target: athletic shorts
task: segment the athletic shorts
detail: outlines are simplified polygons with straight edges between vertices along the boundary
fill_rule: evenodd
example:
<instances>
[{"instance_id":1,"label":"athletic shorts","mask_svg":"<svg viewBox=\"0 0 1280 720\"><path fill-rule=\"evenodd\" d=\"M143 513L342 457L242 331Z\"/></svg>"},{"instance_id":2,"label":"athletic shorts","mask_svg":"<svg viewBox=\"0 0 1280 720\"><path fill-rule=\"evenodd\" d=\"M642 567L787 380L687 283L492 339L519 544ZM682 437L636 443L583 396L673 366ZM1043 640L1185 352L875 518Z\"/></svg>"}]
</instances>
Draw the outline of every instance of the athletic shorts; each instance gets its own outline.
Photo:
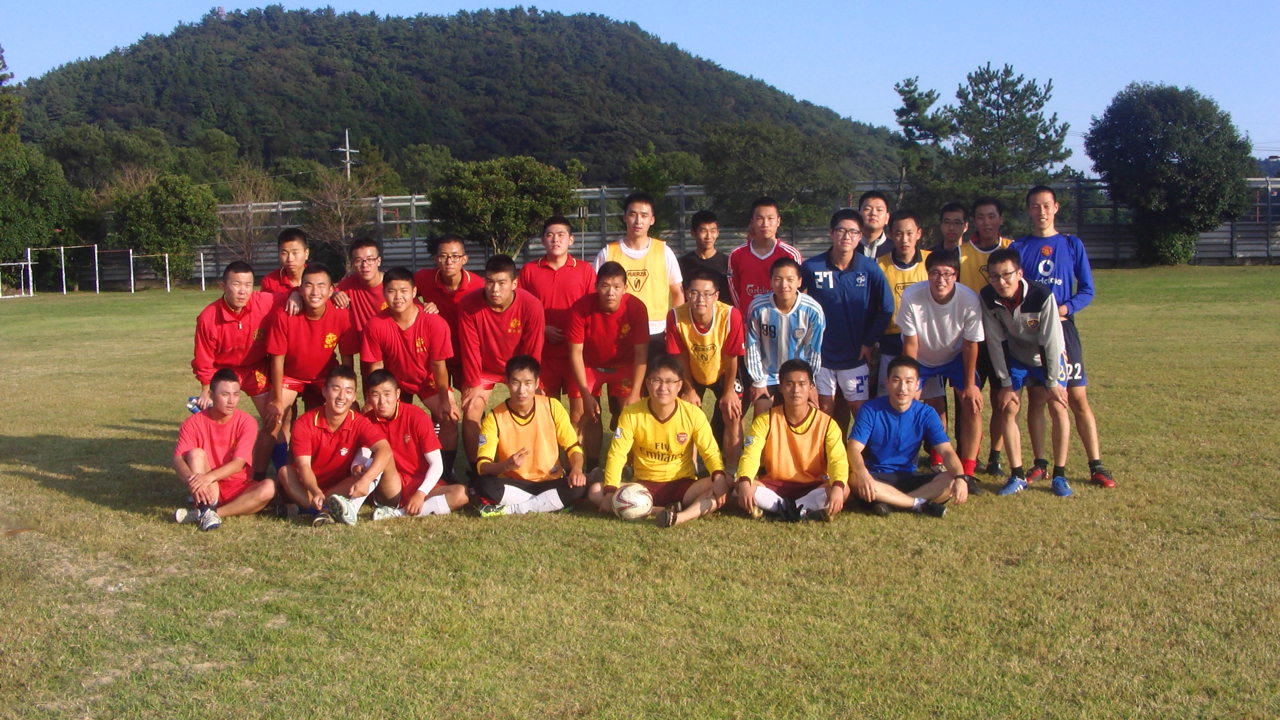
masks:
<instances>
[{"instance_id":1,"label":"athletic shorts","mask_svg":"<svg viewBox=\"0 0 1280 720\"><path fill-rule=\"evenodd\" d=\"M266 366L264 362L258 365L233 368L239 379L242 393L251 397L255 397L266 394L270 389L270 384L266 372Z\"/></svg>"},{"instance_id":2,"label":"athletic shorts","mask_svg":"<svg viewBox=\"0 0 1280 720\"><path fill-rule=\"evenodd\" d=\"M298 394L302 399L306 409L310 410L324 403L322 392L324 384L324 379L305 382L286 376L283 379L283 387Z\"/></svg>"},{"instance_id":3,"label":"athletic shorts","mask_svg":"<svg viewBox=\"0 0 1280 720\"><path fill-rule=\"evenodd\" d=\"M945 378L957 391L962 389L966 386L962 355L958 355L944 365L938 366L931 366L920 363L921 382L936 377ZM975 382L977 380L975 371Z\"/></svg>"},{"instance_id":4,"label":"athletic shorts","mask_svg":"<svg viewBox=\"0 0 1280 720\"><path fill-rule=\"evenodd\" d=\"M492 503L498 503L502 501L503 487L509 486L533 495L537 495L549 490L569 490L568 476L540 481L535 481L491 475L481 475L475 485L476 493Z\"/></svg>"},{"instance_id":5,"label":"athletic shorts","mask_svg":"<svg viewBox=\"0 0 1280 720\"><path fill-rule=\"evenodd\" d=\"M618 398L624 398L630 395L633 388L634 376L634 367L629 365L621 368L585 368L586 377L591 394L595 397L600 397L604 385L609 385L608 396ZM580 398L582 394L575 381L569 387L568 394L570 398Z\"/></svg>"},{"instance_id":6,"label":"athletic shorts","mask_svg":"<svg viewBox=\"0 0 1280 720\"><path fill-rule=\"evenodd\" d=\"M757 481L784 499L795 500L803 497L817 488L827 486L825 481L817 481L805 483L788 482L774 479L768 476L760 476Z\"/></svg>"},{"instance_id":7,"label":"athletic shorts","mask_svg":"<svg viewBox=\"0 0 1280 720\"><path fill-rule=\"evenodd\" d=\"M892 486L901 492L908 494L917 490L933 480L937 475L936 473L918 474L904 471L887 473L871 473L873 478Z\"/></svg>"},{"instance_id":8,"label":"athletic shorts","mask_svg":"<svg viewBox=\"0 0 1280 720\"><path fill-rule=\"evenodd\" d=\"M1028 379L1042 387L1049 387L1049 383L1042 368L1025 365L1012 357L1007 357L1008 367L1011 379L1011 388L1016 392L1021 390L1027 383Z\"/></svg>"},{"instance_id":9,"label":"athletic shorts","mask_svg":"<svg viewBox=\"0 0 1280 720\"><path fill-rule=\"evenodd\" d=\"M945 390L940 377L935 376L924 380L920 383L921 387L921 398L926 400L945 396ZM881 357L878 373L878 396L886 396L888 392L887 374L889 364L897 355L884 353Z\"/></svg>"},{"instance_id":10,"label":"athletic shorts","mask_svg":"<svg viewBox=\"0 0 1280 720\"><path fill-rule=\"evenodd\" d=\"M493 389L498 384L505 383L505 377L500 375L482 372L479 381L474 387L478 387L483 390L488 391Z\"/></svg>"},{"instance_id":11,"label":"athletic shorts","mask_svg":"<svg viewBox=\"0 0 1280 720\"><path fill-rule=\"evenodd\" d=\"M851 402L865 401L869 399L869 368L865 363L854 368L842 369L831 369L825 366L820 368L815 377L815 383L820 396L834 396L838 387L846 401Z\"/></svg>"},{"instance_id":12,"label":"athletic shorts","mask_svg":"<svg viewBox=\"0 0 1280 720\"><path fill-rule=\"evenodd\" d=\"M677 502L681 502L691 486L696 482L696 478L684 478L666 482L636 481L650 491L655 506L668 507Z\"/></svg>"},{"instance_id":13,"label":"athletic shorts","mask_svg":"<svg viewBox=\"0 0 1280 720\"><path fill-rule=\"evenodd\" d=\"M247 471L242 469L242 471L222 480L216 482L218 493L218 505L225 504L233 500L244 492L248 487L251 480Z\"/></svg>"},{"instance_id":14,"label":"athletic shorts","mask_svg":"<svg viewBox=\"0 0 1280 720\"><path fill-rule=\"evenodd\" d=\"M1069 317L1062 320L1062 327L1067 361L1066 365L1067 387L1087 387L1087 378L1081 343L1073 318Z\"/></svg>"}]
</instances>

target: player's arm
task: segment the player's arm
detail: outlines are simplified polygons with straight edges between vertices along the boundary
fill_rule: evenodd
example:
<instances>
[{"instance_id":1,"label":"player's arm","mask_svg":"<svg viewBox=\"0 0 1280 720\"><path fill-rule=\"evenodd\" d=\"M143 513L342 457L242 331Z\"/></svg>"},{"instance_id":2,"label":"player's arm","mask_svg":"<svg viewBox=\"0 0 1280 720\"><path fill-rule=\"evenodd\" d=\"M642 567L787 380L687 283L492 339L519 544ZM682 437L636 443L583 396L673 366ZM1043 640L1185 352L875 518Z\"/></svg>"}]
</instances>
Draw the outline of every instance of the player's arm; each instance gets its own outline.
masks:
<instances>
[{"instance_id":1,"label":"player's arm","mask_svg":"<svg viewBox=\"0 0 1280 720\"><path fill-rule=\"evenodd\" d=\"M545 325L545 312L540 304L533 300L531 295L526 294L526 298L532 301L525 304L525 320L528 329L522 334L520 343L521 351L541 361L545 343L544 331Z\"/></svg>"},{"instance_id":2,"label":"player's arm","mask_svg":"<svg viewBox=\"0 0 1280 720\"><path fill-rule=\"evenodd\" d=\"M432 375L436 385L436 393L440 407L446 408L445 420L456 423L460 420L461 414L451 388L451 382L446 361L442 359L432 359L430 363Z\"/></svg>"},{"instance_id":3,"label":"player's arm","mask_svg":"<svg viewBox=\"0 0 1280 720\"><path fill-rule=\"evenodd\" d=\"M565 453L569 464L568 481L570 487L583 487L586 483L586 477L583 471L585 455L578 440L577 433L567 413L560 402L553 400L549 405L558 445Z\"/></svg>"},{"instance_id":4,"label":"player's arm","mask_svg":"<svg viewBox=\"0 0 1280 720\"><path fill-rule=\"evenodd\" d=\"M860 357L863 361L869 361L874 353L873 348L880 340L892 320L895 308L893 294L886 277L878 265L875 272L871 273L869 299L871 310L864 333Z\"/></svg>"},{"instance_id":5,"label":"player's arm","mask_svg":"<svg viewBox=\"0 0 1280 720\"><path fill-rule=\"evenodd\" d=\"M847 455L849 466L849 485L852 491L857 493L860 498L867 502L874 502L876 498L875 480L867 469L862 453L866 446L863 441L851 437L848 442L847 449Z\"/></svg>"},{"instance_id":6,"label":"player's arm","mask_svg":"<svg viewBox=\"0 0 1280 720\"><path fill-rule=\"evenodd\" d=\"M965 383L959 394L962 402L974 408L976 412L980 413L983 406L983 397L976 381L976 369L978 354L978 342L965 339L962 343L962 364L965 375Z\"/></svg>"},{"instance_id":7,"label":"player's arm","mask_svg":"<svg viewBox=\"0 0 1280 720\"><path fill-rule=\"evenodd\" d=\"M572 342L568 345L570 349L569 358L574 380L580 390L585 416L590 422L598 422L601 415L599 400L592 393L587 379L584 356L584 342Z\"/></svg>"},{"instance_id":8,"label":"player's arm","mask_svg":"<svg viewBox=\"0 0 1280 720\"><path fill-rule=\"evenodd\" d=\"M488 412L481 422L480 435L482 439L478 446L476 462L476 472L481 475L489 475L498 476L512 468L516 465L510 462L511 458L505 458L501 461L497 460L499 437L497 422L493 412Z\"/></svg>"},{"instance_id":9,"label":"player's arm","mask_svg":"<svg viewBox=\"0 0 1280 720\"><path fill-rule=\"evenodd\" d=\"M192 365L193 374L201 385L201 390L196 401L198 406L202 410L208 409L212 404L211 392L209 383L216 370L215 363L217 339L202 317L197 319Z\"/></svg>"},{"instance_id":10,"label":"player's arm","mask_svg":"<svg viewBox=\"0 0 1280 720\"><path fill-rule=\"evenodd\" d=\"M648 345L645 343L633 345L633 374L632 389L625 400L624 404L629 405L640 400L645 376L647 369L647 355Z\"/></svg>"},{"instance_id":11,"label":"player's arm","mask_svg":"<svg viewBox=\"0 0 1280 720\"><path fill-rule=\"evenodd\" d=\"M1048 389L1052 400L1065 406L1069 403L1066 389L1067 379L1065 344L1060 318L1051 294L1039 312L1040 322L1038 332L1038 344L1041 355L1041 367L1049 384Z\"/></svg>"},{"instance_id":12,"label":"player's arm","mask_svg":"<svg viewBox=\"0 0 1280 720\"><path fill-rule=\"evenodd\" d=\"M373 478L377 477L382 474L385 469L394 462L393 455L390 445L385 438L380 438L375 442L364 446L370 448L372 455L369 466L353 475L357 480L350 492L351 497L360 497L368 495L372 488Z\"/></svg>"},{"instance_id":13,"label":"player's arm","mask_svg":"<svg viewBox=\"0 0 1280 720\"><path fill-rule=\"evenodd\" d=\"M691 434L700 456L713 481L718 480L728 481L718 440L703 412L695 410L691 415L693 419Z\"/></svg>"},{"instance_id":14,"label":"player's arm","mask_svg":"<svg viewBox=\"0 0 1280 720\"><path fill-rule=\"evenodd\" d=\"M665 253L664 257L669 283L669 290L670 294L668 307L673 308L685 304L685 297L683 287L683 275L678 261L670 245L665 245L664 249Z\"/></svg>"},{"instance_id":15,"label":"player's arm","mask_svg":"<svg viewBox=\"0 0 1280 720\"><path fill-rule=\"evenodd\" d=\"M1064 317L1075 314L1092 302L1095 292L1090 263L1084 245L1078 238L1074 238L1072 248L1075 259L1073 271L1075 278L1075 292L1060 310L1060 316Z\"/></svg>"},{"instance_id":16,"label":"player's arm","mask_svg":"<svg viewBox=\"0 0 1280 720\"><path fill-rule=\"evenodd\" d=\"M848 492L849 463L847 454L842 438L839 424L833 420L828 422L824 438L824 444L827 461L828 489L828 501L827 510L829 516L833 516L842 511Z\"/></svg>"},{"instance_id":17,"label":"player's arm","mask_svg":"<svg viewBox=\"0 0 1280 720\"><path fill-rule=\"evenodd\" d=\"M269 357L269 374L272 397L272 401L267 408L267 415L264 419L264 423L270 424L273 428L280 424L285 414L284 385L284 372L285 358L283 354L277 355L272 353Z\"/></svg>"},{"instance_id":18,"label":"player's arm","mask_svg":"<svg viewBox=\"0 0 1280 720\"><path fill-rule=\"evenodd\" d=\"M742 456L739 461L736 485L739 506L749 514L755 509L754 494L764 446L767 440L770 418L770 413L761 413L754 418L747 434L744 439Z\"/></svg>"},{"instance_id":19,"label":"player's arm","mask_svg":"<svg viewBox=\"0 0 1280 720\"><path fill-rule=\"evenodd\" d=\"M902 354L913 359L918 359L918 338L915 334L907 335L904 331L902 334L903 352Z\"/></svg>"},{"instance_id":20,"label":"player's arm","mask_svg":"<svg viewBox=\"0 0 1280 720\"><path fill-rule=\"evenodd\" d=\"M811 326L803 356L811 359L809 361L815 375L821 368L822 355L821 350L826 321L824 313L819 305L816 309L815 320Z\"/></svg>"},{"instance_id":21,"label":"player's arm","mask_svg":"<svg viewBox=\"0 0 1280 720\"><path fill-rule=\"evenodd\" d=\"M319 510L323 508L325 499L325 494L320 488L312 467L310 455L294 456L294 466L298 481L306 495L312 509Z\"/></svg>"},{"instance_id":22,"label":"player's arm","mask_svg":"<svg viewBox=\"0 0 1280 720\"><path fill-rule=\"evenodd\" d=\"M950 493L957 503L962 503L967 500L968 490L968 483L966 482L962 464L949 440L932 446L932 450L941 456L947 469L940 475L950 483Z\"/></svg>"},{"instance_id":23,"label":"player's arm","mask_svg":"<svg viewBox=\"0 0 1280 720\"><path fill-rule=\"evenodd\" d=\"M668 312L665 338L667 354L677 359L681 369L681 376L683 383L680 398L701 408L701 398L695 389L691 361L687 352L682 343L678 328L675 309Z\"/></svg>"},{"instance_id":24,"label":"player's arm","mask_svg":"<svg viewBox=\"0 0 1280 720\"><path fill-rule=\"evenodd\" d=\"M413 496L406 500L406 513L415 517L420 511L422 505L431 491L435 489L444 472L444 462L440 449L435 449L423 454L426 470L423 482Z\"/></svg>"},{"instance_id":25,"label":"player's arm","mask_svg":"<svg viewBox=\"0 0 1280 720\"><path fill-rule=\"evenodd\" d=\"M990 310L984 305L982 315L984 330L984 342L986 346L991 364L995 382L1000 388L1011 387L1011 379L1003 344L1006 338L1003 326L995 314L999 310ZM1052 302L1045 304L1052 312ZM1056 312L1052 313L1056 320Z\"/></svg>"},{"instance_id":26,"label":"player's arm","mask_svg":"<svg viewBox=\"0 0 1280 720\"><path fill-rule=\"evenodd\" d=\"M767 384L760 345L761 326L762 322L759 314L752 312L746 334L746 354L747 372L752 382L752 386L749 392L748 400L753 401L765 393L767 388Z\"/></svg>"},{"instance_id":27,"label":"player's arm","mask_svg":"<svg viewBox=\"0 0 1280 720\"><path fill-rule=\"evenodd\" d=\"M739 362L739 356L728 356L722 362L723 371L722 382L723 382L721 396L718 402L726 422L738 422L742 419L743 413L742 400L737 390L737 381Z\"/></svg>"},{"instance_id":28,"label":"player's arm","mask_svg":"<svg viewBox=\"0 0 1280 720\"><path fill-rule=\"evenodd\" d=\"M480 355L483 351L477 320L471 312L460 312L458 318L458 328L460 340L461 359L464 389L480 386L482 363Z\"/></svg>"}]
</instances>

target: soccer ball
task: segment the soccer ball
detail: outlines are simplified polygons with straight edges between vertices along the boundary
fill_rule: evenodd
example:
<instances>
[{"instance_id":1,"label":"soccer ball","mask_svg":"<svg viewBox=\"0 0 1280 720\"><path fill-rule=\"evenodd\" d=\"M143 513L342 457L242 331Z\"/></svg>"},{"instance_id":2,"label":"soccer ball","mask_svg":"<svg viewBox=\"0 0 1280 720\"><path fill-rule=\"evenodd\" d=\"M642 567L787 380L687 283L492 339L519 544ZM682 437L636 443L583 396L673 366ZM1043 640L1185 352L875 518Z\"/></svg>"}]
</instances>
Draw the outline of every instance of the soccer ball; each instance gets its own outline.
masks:
<instances>
[{"instance_id":1,"label":"soccer ball","mask_svg":"<svg viewBox=\"0 0 1280 720\"><path fill-rule=\"evenodd\" d=\"M625 520L636 520L646 517L649 513L653 506L652 496L648 489L637 483L622 484L612 499L612 507L615 514Z\"/></svg>"}]
</instances>

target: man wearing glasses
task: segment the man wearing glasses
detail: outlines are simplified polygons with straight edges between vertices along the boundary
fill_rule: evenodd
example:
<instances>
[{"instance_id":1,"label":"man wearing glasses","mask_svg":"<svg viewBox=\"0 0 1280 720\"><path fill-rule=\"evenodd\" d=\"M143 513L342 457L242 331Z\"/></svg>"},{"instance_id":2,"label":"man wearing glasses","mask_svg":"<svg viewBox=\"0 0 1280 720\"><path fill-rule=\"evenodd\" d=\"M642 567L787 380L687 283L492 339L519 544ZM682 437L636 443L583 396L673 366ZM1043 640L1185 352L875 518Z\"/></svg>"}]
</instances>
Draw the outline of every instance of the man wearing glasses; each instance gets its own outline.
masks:
<instances>
[{"instance_id":1,"label":"man wearing glasses","mask_svg":"<svg viewBox=\"0 0 1280 720\"><path fill-rule=\"evenodd\" d=\"M957 202L951 202L944 205L940 211L941 242L932 248L931 252L943 250L954 250L959 251L963 244L964 233L968 230L967 211L965 206Z\"/></svg>"},{"instance_id":2,"label":"man wearing glasses","mask_svg":"<svg viewBox=\"0 0 1280 720\"><path fill-rule=\"evenodd\" d=\"M804 290L822 306L826 321L821 350L822 364L815 377L820 410L835 418L836 394L837 388L848 406L850 417L856 416L857 410L869 397L869 364L875 346L891 321L894 307L893 297L884 275L875 261L856 251L862 239L862 218L857 211L847 207L834 213L830 221L831 249L805 261L801 266Z\"/></svg>"},{"instance_id":3,"label":"man wearing glasses","mask_svg":"<svg viewBox=\"0 0 1280 720\"><path fill-rule=\"evenodd\" d=\"M454 387L460 390L462 373L460 337L458 319L458 301L469 292L484 289L484 278L465 269L468 258L463 238L456 235L447 235L435 241L435 268L422 268L414 276L414 286L426 312L438 314L451 331L453 355L445 362L449 378ZM446 479L451 478L457 454L458 427L456 422L441 422L437 419L437 431L442 449Z\"/></svg>"},{"instance_id":4,"label":"man wearing glasses","mask_svg":"<svg viewBox=\"0 0 1280 720\"><path fill-rule=\"evenodd\" d=\"M960 423L959 454L964 474L971 477L975 469L983 402L977 382L978 344L984 340L980 300L975 292L966 287L956 285L960 262L954 250L930 253L926 261L927 281L913 285L903 292L896 318L903 339L903 355L916 359L920 365L919 379L921 383L934 376L946 377L955 392L958 419Z\"/></svg>"},{"instance_id":5,"label":"man wearing glasses","mask_svg":"<svg viewBox=\"0 0 1280 720\"><path fill-rule=\"evenodd\" d=\"M382 246L378 240L370 238L360 238L352 241L348 249L351 272L339 282L332 298L333 304L339 308L349 308L353 331L357 336L361 336L370 319L386 309L387 305L382 289L383 275L381 270ZM365 359L360 357L361 378L371 370L365 367Z\"/></svg>"}]
</instances>

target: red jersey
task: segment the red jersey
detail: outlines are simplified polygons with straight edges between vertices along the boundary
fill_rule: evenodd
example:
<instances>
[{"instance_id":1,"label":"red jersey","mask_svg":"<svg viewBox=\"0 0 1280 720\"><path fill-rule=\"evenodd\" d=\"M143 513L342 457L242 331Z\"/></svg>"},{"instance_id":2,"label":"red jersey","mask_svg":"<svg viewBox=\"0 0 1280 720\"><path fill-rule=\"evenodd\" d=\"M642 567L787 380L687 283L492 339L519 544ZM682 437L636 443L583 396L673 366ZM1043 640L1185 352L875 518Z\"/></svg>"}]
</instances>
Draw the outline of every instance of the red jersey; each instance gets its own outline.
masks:
<instances>
[{"instance_id":1,"label":"red jersey","mask_svg":"<svg viewBox=\"0 0 1280 720\"><path fill-rule=\"evenodd\" d=\"M192 369L197 379L202 385L207 385L217 369L225 368L264 371L269 319L273 306L273 295L256 291L239 313L233 312L222 297L209 304L197 317Z\"/></svg>"},{"instance_id":2,"label":"red jersey","mask_svg":"<svg viewBox=\"0 0 1280 720\"><path fill-rule=\"evenodd\" d=\"M733 305L746 317L752 299L758 295L772 292L771 281L771 268L774 262L780 258L789 257L799 263L803 258L795 247L776 239L773 249L764 257L757 255L751 246L749 241L730 252L728 262L728 273Z\"/></svg>"},{"instance_id":3,"label":"red jersey","mask_svg":"<svg viewBox=\"0 0 1280 720\"><path fill-rule=\"evenodd\" d=\"M273 316L266 349L269 355L284 356L284 374L291 379L306 383L322 381L337 363L335 349L346 355L352 355L359 351L359 336L354 332L348 311L327 303L320 318L313 320L301 313L291 316L283 310L277 310Z\"/></svg>"},{"instance_id":4,"label":"red jersey","mask_svg":"<svg viewBox=\"0 0 1280 720\"><path fill-rule=\"evenodd\" d=\"M484 278L464 270L457 290L450 290L443 286L439 269L421 269L414 276L416 289L423 303L434 303L440 315L451 330L453 358L460 358L461 354L457 305L459 300L470 291L484 289Z\"/></svg>"},{"instance_id":5,"label":"red jersey","mask_svg":"<svg viewBox=\"0 0 1280 720\"><path fill-rule=\"evenodd\" d=\"M501 378L504 374L506 362L514 355L527 354L540 361L544 342L544 314L541 304L529 292L516 288L512 303L503 311L495 311L489 308L484 291L471 292L459 301L459 333L462 352L463 384L468 387L480 386L484 375Z\"/></svg>"},{"instance_id":6,"label":"red jersey","mask_svg":"<svg viewBox=\"0 0 1280 720\"><path fill-rule=\"evenodd\" d=\"M324 490L349 476L351 463L362 447L371 447L380 440L385 439L383 433L363 416L351 410L346 411L346 416L336 432L331 431L324 414L325 408L320 406L298 418L292 426L291 453L294 458L310 456L311 466L320 488Z\"/></svg>"},{"instance_id":7,"label":"red jersey","mask_svg":"<svg viewBox=\"0 0 1280 720\"><path fill-rule=\"evenodd\" d=\"M570 308L576 301L594 290L596 275L594 267L589 263L581 261L570 255L559 269L553 269L544 258L525 264L518 277L519 287L534 295L544 306L546 325L557 328L566 334L570 321ZM543 353L544 360L567 358L569 353L568 341L546 344Z\"/></svg>"},{"instance_id":8,"label":"red jersey","mask_svg":"<svg viewBox=\"0 0 1280 720\"><path fill-rule=\"evenodd\" d=\"M420 308L416 308L417 316L407 329L403 329L385 312L371 319L365 329L361 343L360 354L364 363L382 362L404 390L416 395L425 390L434 393L437 388L430 364L434 360L446 360L454 356L450 329L440 315L428 313Z\"/></svg>"},{"instance_id":9,"label":"red jersey","mask_svg":"<svg viewBox=\"0 0 1280 720\"><path fill-rule=\"evenodd\" d=\"M283 268L280 268L263 277L261 284L261 292L268 293L283 299L287 299L287 296L294 290L299 289L301 283L295 283L285 275Z\"/></svg>"},{"instance_id":10,"label":"red jersey","mask_svg":"<svg viewBox=\"0 0 1280 720\"><path fill-rule=\"evenodd\" d=\"M236 458L244 459L246 465L239 471L221 481L234 485L247 483L252 473L253 453L258 432L258 423L252 416L237 408L226 422L217 422L208 410L193 414L182 423L174 453L175 458L199 447L204 452L208 460L210 470L215 470Z\"/></svg>"},{"instance_id":11,"label":"red jersey","mask_svg":"<svg viewBox=\"0 0 1280 720\"><path fill-rule=\"evenodd\" d=\"M338 283L337 289L346 293L350 300L349 309L353 326L357 333L362 333L369 320L387 308L387 303L384 296L381 283L372 287L367 287L358 275L348 275Z\"/></svg>"},{"instance_id":12,"label":"red jersey","mask_svg":"<svg viewBox=\"0 0 1280 720\"><path fill-rule=\"evenodd\" d=\"M582 343L585 367L600 368L619 368L634 366L634 346L647 345L649 341L647 308L639 298L628 293L623 295L618 311L607 313L600 309L598 293L591 293L574 303L571 309L569 328L566 334L569 343Z\"/></svg>"},{"instance_id":13,"label":"red jersey","mask_svg":"<svg viewBox=\"0 0 1280 720\"><path fill-rule=\"evenodd\" d=\"M441 449L430 414L415 405L400 402L394 416L389 419L379 418L371 407L366 413L368 420L384 434L392 449L396 467L402 479L402 505L420 488L426 474L425 454Z\"/></svg>"}]
</instances>

